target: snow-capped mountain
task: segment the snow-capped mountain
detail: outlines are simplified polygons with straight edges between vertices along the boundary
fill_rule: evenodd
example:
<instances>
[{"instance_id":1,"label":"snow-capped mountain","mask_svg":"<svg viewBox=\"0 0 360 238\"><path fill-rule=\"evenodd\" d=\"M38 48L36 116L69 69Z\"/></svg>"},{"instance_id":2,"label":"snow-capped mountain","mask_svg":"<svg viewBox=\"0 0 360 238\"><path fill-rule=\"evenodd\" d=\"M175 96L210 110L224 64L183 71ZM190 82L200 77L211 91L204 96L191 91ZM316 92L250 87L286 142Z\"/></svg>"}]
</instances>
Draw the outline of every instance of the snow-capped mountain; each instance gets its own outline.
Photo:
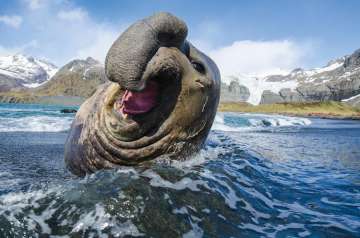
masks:
<instances>
[{"instance_id":1,"label":"snow-capped mountain","mask_svg":"<svg viewBox=\"0 0 360 238\"><path fill-rule=\"evenodd\" d=\"M88 97L93 94L98 86L106 81L106 78L103 64L96 60L90 57L86 58L88 59L83 60L77 59L72 61L60 68L55 76L51 80L51 81L36 89L35 91L39 93L46 92L50 95L77 96L84 97L84 98Z\"/></svg>"},{"instance_id":2,"label":"snow-capped mountain","mask_svg":"<svg viewBox=\"0 0 360 238\"><path fill-rule=\"evenodd\" d=\"M19 88L24 87L31 88L36 87L42 84L50 79L57 72L58 68L53 64L44 60L38 59L30 56L26 56L21 54L17 54L13 55L5 56L0 56L0 91L6 91L15 88Z\"/></svg>"},{"instance_id":3,"label":"snow-capped mountain","mask_svg":"<svg viewBox=\"0 0 360 238\"><path fill-rule=\"evenodd\" d=\"M96 60L90 57L84 60L78 59L73 60L59 69L51 79L40 86L35 88L24 88L14 91L4 92L0 93L0 102L11 103L46 103L63 104L76 105L82 102L93 94L101 83L105 83L107 80L105 73L103 64Z\"/></svg>"},{"instance_id":4,"label":"snow-capped mountain","mask_svg":"<svg viewBox=\"0 0 360 238\"><path fill-rule=\"evenodd\" d=\"M295 69L288 74L284 75L270 75L263 78L243 75L224 77L225 81L235 81L239 87L246 87L249 91L248 96L244 99L243 95L232 95L237 91L233 89L231 91L228 85L223 84L222 91L222 98L228 101L229 95L237 97L241 101L245 101L251 104L289 102L304 102L333 100L338 101L352 101L360 97L354 97L360 94L360 49L351 54L331 61L324 67L307 70L299 68ZM242 89L243 92L247 91Z\"/></svg>"},{"instance_id":5,"label":"snow-capped mountain","mask_svg":"<svg viewBox=\"0 0 360 238\"><path fill-rule=\"evenodd\" d=\"M88 76L93 72L100 72L104 71L104 65L91 57L89 57L84 60L78 59L76 59L71 61L60 69L59 72L78 73L82 74L82 79L86 80L90 78L92 78Z\"/></svg>"}]
</instances>

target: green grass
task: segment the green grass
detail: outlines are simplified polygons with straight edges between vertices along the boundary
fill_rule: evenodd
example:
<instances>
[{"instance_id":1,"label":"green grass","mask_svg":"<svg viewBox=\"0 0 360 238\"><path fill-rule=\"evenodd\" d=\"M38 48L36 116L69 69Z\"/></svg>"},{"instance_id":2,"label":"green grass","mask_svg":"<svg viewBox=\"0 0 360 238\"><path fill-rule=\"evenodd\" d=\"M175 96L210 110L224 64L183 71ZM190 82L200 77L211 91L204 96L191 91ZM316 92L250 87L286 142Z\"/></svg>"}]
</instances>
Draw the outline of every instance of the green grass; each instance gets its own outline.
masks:
<instances>
[{"instance_id":1,"label":"green grass","mask_svg":"<svg viewBox=\"0 0 360 238\"><path fill-rule=\"evenodd\" d=\"M281 114L295 115L306 116L318 116L341 117L360 117L360 109L355 108L348 105L344 103L332 101L325 102L299 103L289 103L269 104L265 104L254 106L247 103L220 103L219 107L219 111L245 112L248 113L258 113Z\"/></svg>"}]
</instances>

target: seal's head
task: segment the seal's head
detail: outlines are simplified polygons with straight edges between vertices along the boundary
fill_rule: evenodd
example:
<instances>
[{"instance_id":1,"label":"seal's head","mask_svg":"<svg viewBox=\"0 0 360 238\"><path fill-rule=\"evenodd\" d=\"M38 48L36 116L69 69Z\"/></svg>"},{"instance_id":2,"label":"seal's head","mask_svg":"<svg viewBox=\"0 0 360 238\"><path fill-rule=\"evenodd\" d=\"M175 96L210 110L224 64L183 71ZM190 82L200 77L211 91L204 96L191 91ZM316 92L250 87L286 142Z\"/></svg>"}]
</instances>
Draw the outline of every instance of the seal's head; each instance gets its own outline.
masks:
<instances>
[{"instance_id":1,"label":"seal's head","mask_svg":"<svg viewBox=\"0 0 360 238\"><path fill-rule=\"evenodd\" d=\"M135 23L131 26L114 42L107 55L105 65L105 72L110 82L100 86L96 93L82 105L73 123L65 148L65 160L68 167L73 173L81 176L103 168L113 168L120 165L133 165L154 159L162 155L168 155L168 159L182 159L195 152L199 151L208 134L214 119L219 99L220 77L217 67L213 61L186 41L187 29L186 24L176 17L168 13L160 13Z\"/></svg>"}]
</instances>

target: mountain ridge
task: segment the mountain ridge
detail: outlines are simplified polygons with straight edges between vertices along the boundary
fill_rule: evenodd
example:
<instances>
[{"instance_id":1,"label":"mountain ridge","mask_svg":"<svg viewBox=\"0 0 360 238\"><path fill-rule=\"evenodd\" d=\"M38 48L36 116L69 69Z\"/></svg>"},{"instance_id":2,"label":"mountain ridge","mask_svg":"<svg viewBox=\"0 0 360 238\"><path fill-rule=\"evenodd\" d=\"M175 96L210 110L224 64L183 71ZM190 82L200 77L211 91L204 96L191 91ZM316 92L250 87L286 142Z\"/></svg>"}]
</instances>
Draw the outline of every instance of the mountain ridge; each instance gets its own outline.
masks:
<instances>
[{"instance_id":1,"label":"mountain ridge","mask_svg":"<svg viewBox=\"0 0 360 238\"><path fill-rule=\"evenodd\" d=\"M317 68L306 70L300 68L296 68L286 75L270 75L263 78L251 77L247 78L243 76L237 77L232 76L229 83L236 81L239 86L247 88L250 93L246 100L241 100L244 95L239 94L237 97L239 102L248 102L255 105L260 104L282 103L291 102L316 102L333 100L334 101L342 101L356 105L360 104L360 96L347 101L350 98L360 94L360 48L351 54L332 60L325 66L321 68ZM224 96L230 94L235 91L229 92L224 85L222 92ZM246 91L244 88L242 91ZM229 77L224 77L228 79Z\"/></svg>"},{"instance_id":2,"label":"mountain ridge","mask_svg":"<svg viewBox=\"0 0 360 238\"><path fill-rule=\"evenodd\" d=\"M222 82L221 87L221 102L246 102L255 105L259 104L313 102L332 101L341 101L354 106L360 107L360 48L350 55L344 56L331 60L324 67L305 70L306 69L297 68L285 75L269 75L265 77L259 77L243 75L227 76L223 77L229 84ZM103 64L90 57L84 60L76 59L71 61L56 71L56 73L50 81L48 76L46 80L41 82L39 87L32 88L21 85L16 85L7 92L0 93L0 101L5 102L42 102L51 100L55 97L57 102L73 97L80 103L88 97L96 90L97 86L107 81L104 70ZM27 61L37 61L33 58L27 57ZM0 89L5 87L1 84L1 73L0 76ZM13 80L15 84L19 81Z\"/></svg>"},{"instance_id":3,"label":"mountain ridge","mask_svg":"<svg viewBox=\"0 0 360 238\"><path fill-rule=\"evenodd\" d=\"M9 91L9 90L25 88L33 88L39 86L44 83L51 79L52 76L56 73L58 69L56 65L45 60L36 58L31 56L27 56L22 54L13 54L15 55L0 56L0 92Z\"/></svg>"},{"instance_id":4,"label":"mountain ridge","mask_svg":"<svg viewBox=\"0 0 360 238\"><path fill-rule=\"evenodd\" d=\"M7 103L38 103L61 104L81 104L84 100L92 95L100 84L104 83L106 79L103 65L98 61L90 57L84 60L76 59L71 61L59 69L51 79L40 86L35 88L28 88L0 93L0 101Z\"/></svg>"}]
</instances>

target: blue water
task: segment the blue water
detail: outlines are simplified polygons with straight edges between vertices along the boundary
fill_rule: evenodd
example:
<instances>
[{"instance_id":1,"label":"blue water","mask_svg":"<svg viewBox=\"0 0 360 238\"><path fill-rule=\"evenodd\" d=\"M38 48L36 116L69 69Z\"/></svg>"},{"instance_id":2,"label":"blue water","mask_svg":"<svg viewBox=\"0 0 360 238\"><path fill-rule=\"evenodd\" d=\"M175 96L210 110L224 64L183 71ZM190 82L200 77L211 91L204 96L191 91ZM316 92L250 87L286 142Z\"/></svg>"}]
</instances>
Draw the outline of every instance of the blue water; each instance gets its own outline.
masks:
<instances>
[{"instance_id":1,"label":"blue water","mask_svg":"<svg viewBox=\"0 0 360 238\"><path fill-rule=\"evenodd\" d=\"M156 237L360 237L360 121L313 119L231 113L218 113L205 147L198 155L186 161L167 164L157 164L150 167L122 168L118 170L102 171L82 179L75 178L65 169L63 161L63 146L74 114L59 114L61 107L49 106L0 104L0 237L129 237L133 236Z\"/></svg>"}]
</instances>

